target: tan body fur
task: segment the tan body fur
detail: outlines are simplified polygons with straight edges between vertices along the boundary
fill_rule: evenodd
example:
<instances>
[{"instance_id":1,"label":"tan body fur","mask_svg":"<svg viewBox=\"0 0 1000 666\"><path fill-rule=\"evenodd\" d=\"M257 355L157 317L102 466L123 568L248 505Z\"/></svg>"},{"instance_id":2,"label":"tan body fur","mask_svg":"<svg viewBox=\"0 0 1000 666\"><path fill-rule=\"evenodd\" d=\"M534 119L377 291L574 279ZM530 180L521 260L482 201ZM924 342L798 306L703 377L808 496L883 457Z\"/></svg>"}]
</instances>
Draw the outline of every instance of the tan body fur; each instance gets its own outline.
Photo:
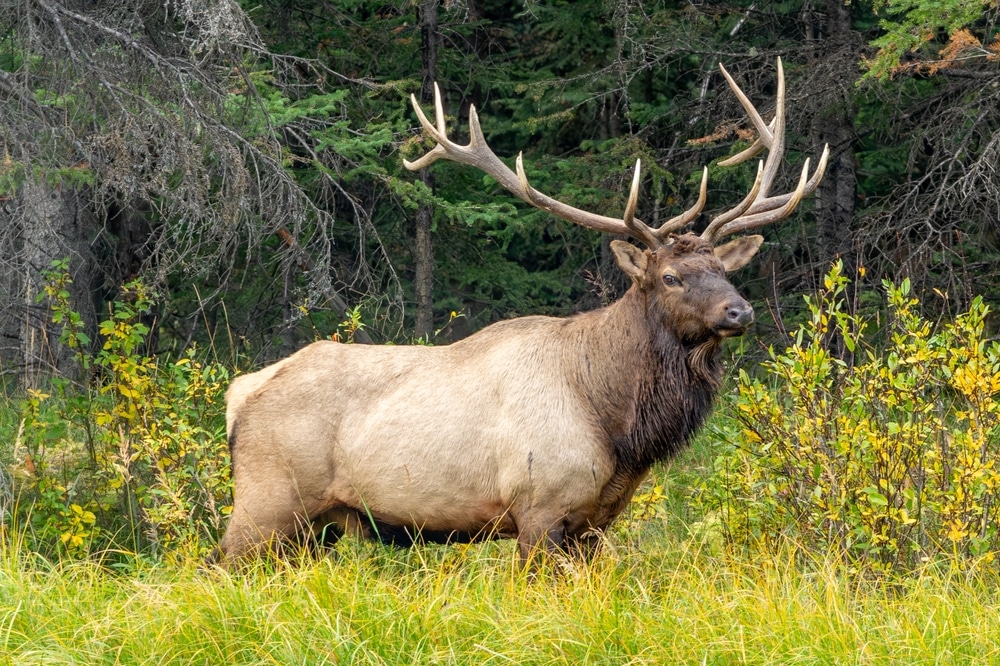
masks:
<instances>
[{"instance_id":1,"label":"tan body fur","mask_svg":"<svg viewBox=\"0 0 1000 666\"><path fill-rule=\"evenodd\" d=\"M319 523L332 522L336 530L370 535L379 524L419 531L454 532L485 537L517 537L525 559L535 546L591 546L593 531L603 529L623 510L653 461L669 456L699 424L716 390L717 370L689 368L692 349L710 347L706 363L713 363L718 340L730 333L714 331L708 319L724 320L735 303L753 314L725 279L723 264L709 252L643 253L627 243L618 260L637 283L621 300L604 309L567 318L527 317L497 323L462 341L442 347L347 345L329 341L314 343L285 360L234 381L228 393L227 428L233 454L235 500L232 522L220 546L226 558L237 557ZM687 290L663 286L661 271L691 272ZM626 264L640 260L642 271Z\"/></svg>"},{"instance_id":2,"label":"tan body fur","mask_svg":"<svg viewBox=\"0 0 1000 666\"><path fill-rule=\"evenodd\" d=\"M297 527L288 518L313 517L342 505L358 511L362 521L369 514L384 522L424 530L496 533L513 537L530 522L537 537L563 519L574 534L606 526L625 505L618 496L601 497L616 468L606 444L595 436L583 397L568 381L566 350L561 333L583 323L540 317L499 323L472 339L442 347L378 347L319 342L262 371L237 379L229 390L230 434L238 426L240 447L234 452L234 476L254 481L239 487L235 512L249 511L249 541L268 531L285 534ZM237 415L246 406L256 418L242 424ZM531 330L531 346L511 332ZM254 432L254 422L266 422L265 432ZM251 452L243 443L250 439L256 444ZM296 382L281 382L284 376L295 376ZM624 484L633 489L638 478Z\"/></svg>"}]
</instances>

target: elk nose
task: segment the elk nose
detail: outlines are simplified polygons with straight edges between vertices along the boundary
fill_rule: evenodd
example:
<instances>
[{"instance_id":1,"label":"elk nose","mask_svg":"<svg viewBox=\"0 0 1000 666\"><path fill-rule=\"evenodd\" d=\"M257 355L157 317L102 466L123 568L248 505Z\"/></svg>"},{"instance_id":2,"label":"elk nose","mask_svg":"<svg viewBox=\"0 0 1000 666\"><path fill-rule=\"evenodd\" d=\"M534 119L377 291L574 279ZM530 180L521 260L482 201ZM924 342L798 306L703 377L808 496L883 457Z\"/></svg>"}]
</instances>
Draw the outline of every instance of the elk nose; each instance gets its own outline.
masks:
<instances>
[{"instance_id":1,"label":"elk nose","mask_svg":"<svg viewBox=\"0 0 1000 666\"><path fill-rule=\"evenodd\" d=\"M727 309L726 315L728 323L735 327L748 327L754 320L754 314L752 306L743 300L737 303L731 303Z\"/></svg>"}]
</instances>

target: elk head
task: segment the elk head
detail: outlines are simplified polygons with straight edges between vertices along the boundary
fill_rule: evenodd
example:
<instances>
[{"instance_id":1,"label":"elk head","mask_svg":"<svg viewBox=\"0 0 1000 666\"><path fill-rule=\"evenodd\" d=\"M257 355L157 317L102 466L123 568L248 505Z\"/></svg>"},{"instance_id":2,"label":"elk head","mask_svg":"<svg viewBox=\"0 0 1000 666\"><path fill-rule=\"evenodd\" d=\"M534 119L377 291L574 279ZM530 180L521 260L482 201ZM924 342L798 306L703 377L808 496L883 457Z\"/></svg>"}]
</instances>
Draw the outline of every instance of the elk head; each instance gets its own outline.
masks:
<instances>
[{"instance_id":1,"label":"elk head","mask_svg":"<svg viewBox=\"0 0 1000 666\"><path fill-rule=\"evenodd\" d=\"M621 239L611 242L616 261L654 310L660 312L661 324L673 330L681 341L692 346L742 334L753 320L753 310L726 279L725 274L745 266L756 254L764 238L759 235L743 236L721 245L715 245L723 237L755 229L789 216L804 196L814 191L822 178L828 159L828 147L824 148L815 172L809 176L809 159L805 161L796 189L789 193L771 196L769 192L784 156L785 123L783 66L777 59L776 115L768 125L722 65L720 70L741 103L759 136L748 149L719 163L722 167L741 163L768 149L767 159L759 163L756 179L747 196L736 206L715 216L701 234L677 234L700 214L707 200L707 168L703 170L698 200L690 209L654 228L635 217L640 183L640 161L636 162L628 201L622 218L612 218L575 208L535 190L527 181L520 153L516 160L516 172L508 168L487 145L474 106L469 111L470 144L463 146L448 140L440 91L435 83L436 126L427 119L414 96L410 99L423 127L438 143L432 150L413 162L403 160L409 170L418 170L441 158L473 166L496 179L503 187L527 203L579 225L612 234L628 236L646 245L645 251Z\"/></svg>"},{"instance_id":2,"label":"elk head","mask_svg":"<svg viewBox=\"0 0 1000 666\"><path fill-rule=\"evenodd\" d=\"M689 347L696 347L707 341L718 341L722 338L741 335L754 320L753 310L726 278L725 273L747 262L756 252L760 242L756 238L739 239L718 248L691 233L674 237L660 247L644 251L625 241L613 241L611 247L618 265L631 279L644 300L644 311L654 330L670 330L680 342Z\"/></svg>"}]
</instances>

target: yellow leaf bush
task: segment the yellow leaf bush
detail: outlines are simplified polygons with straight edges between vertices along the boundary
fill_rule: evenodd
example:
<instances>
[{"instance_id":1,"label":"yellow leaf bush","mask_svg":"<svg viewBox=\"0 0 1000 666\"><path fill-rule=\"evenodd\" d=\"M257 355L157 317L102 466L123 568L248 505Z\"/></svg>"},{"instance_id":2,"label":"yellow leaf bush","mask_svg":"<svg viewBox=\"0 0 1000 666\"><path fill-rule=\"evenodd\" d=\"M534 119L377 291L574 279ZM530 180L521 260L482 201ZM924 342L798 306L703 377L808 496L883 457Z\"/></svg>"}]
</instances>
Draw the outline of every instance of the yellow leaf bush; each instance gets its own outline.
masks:
<instances>
[{"instance_id":1,"label":"yellow leaf bush","mask_svg":"<svg viewBox=\"0 0 1000 666\"><path fill-rule=\"evenodd\" d=\"M202 557L214 544L231 500L228 448L224 436L224 391L230 373L221 364L205 361L193 347L176 359L158 358L147 349L148 326L142 322L154 306L154 295L140 281L125 285L107 320L100 324L101 346L95 351L84 334L79 316L70 309L66 288L70 281L66 261L54 262L45 293L55 323L63 325L62 342L75 351L88 381L81 387L56 378L48 391L29 390L22 406L23 442L32 470L20 477L20 507L37 551L79 557L94 553L132 552L159 558L182 559Z\"/></svg>"},{"instance_id":2,"label":"yellow leaf bush","mask_svg":"<svg viewBox=\"0 0 1000 666\"><path fill-rule=\"evenodd\" d=\"M867 319L848 313L843 304L848 282L839 263L833 267L818 298L807 299L811 319L799 328L791 345L780 353L772 349L761 378L741 371L732 420L715 425L715 436L722 448L710 477L697 489L696 498L731 545L767 547L785 534L818 551L837 550L866 568L883 571L906 569L945 553L965 563L993 559L1000 546L1000 346L984 334L988 307L979 297L951 323L936 326L922 317L907 281L897 286L886 283L888 322L877 328ZM839 347L845 350L839 356L829 350Z\"/></svg>"}]
</instances>

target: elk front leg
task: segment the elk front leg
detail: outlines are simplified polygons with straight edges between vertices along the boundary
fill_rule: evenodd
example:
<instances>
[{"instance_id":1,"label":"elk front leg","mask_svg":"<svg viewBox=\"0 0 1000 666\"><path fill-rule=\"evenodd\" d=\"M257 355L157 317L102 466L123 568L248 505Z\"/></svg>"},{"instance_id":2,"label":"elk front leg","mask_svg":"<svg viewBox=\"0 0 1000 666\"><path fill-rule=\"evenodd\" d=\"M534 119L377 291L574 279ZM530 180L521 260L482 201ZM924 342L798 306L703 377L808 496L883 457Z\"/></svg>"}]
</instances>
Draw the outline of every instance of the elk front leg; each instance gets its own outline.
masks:
<instances>
[{"instance_id":1,"label":"elk front leg","mask_svg":"<svg viewBox=\"0 0 1000 666\"><path fill-rule=\"evenodd\" d=\"M527 566L532 563L540 552L551 553L564 550L565 528L561 518L556 520L543 522L534 521L524 526L519 527L517 538L522 566Z\"/></svg>"},{"instance_id":2,"label":"elk front leg","mask_svg":"<svg viewBox=\"0 0 1000 666\"><path fill-rule=\"evenodd\" d=\"M602 533L594 529L590 529L582 534L572 535L568 535L565 539L566 544L565 547L570 556L583 562L590 562L598 552L600 547Z\"/></svg>"}]
</instances>

